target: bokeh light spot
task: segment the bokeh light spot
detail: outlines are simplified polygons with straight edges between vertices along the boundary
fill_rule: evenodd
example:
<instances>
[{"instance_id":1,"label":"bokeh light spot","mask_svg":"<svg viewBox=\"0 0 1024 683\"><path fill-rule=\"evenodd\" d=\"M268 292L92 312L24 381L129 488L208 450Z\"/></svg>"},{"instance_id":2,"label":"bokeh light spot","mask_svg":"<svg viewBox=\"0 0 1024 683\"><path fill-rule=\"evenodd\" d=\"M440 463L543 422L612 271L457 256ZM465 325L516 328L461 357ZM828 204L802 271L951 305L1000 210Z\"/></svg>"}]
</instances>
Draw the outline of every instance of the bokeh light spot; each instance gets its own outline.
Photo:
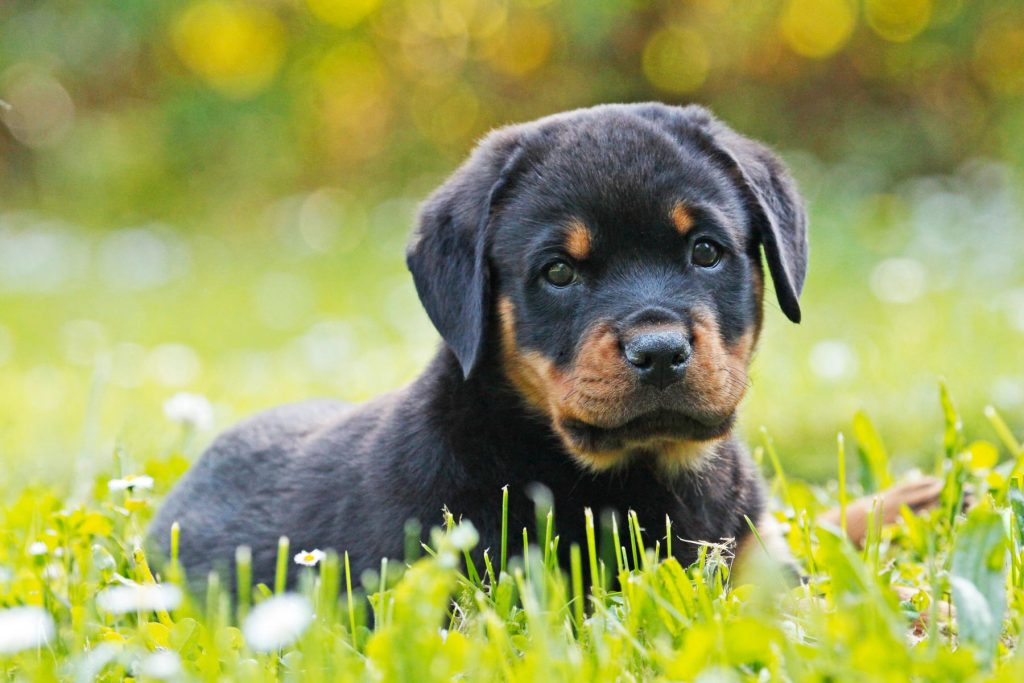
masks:
<instances>
[{"instance_id":1,"label":"bokeh light spot","mask_svg":"<svg viewBox=\"0 0 1024 683\"><path fill-rule=\"evenodd\" d=\"M878 299L885 302L905 304L913 302L923 295L926 289L927 279L927 273L923 264L912 258L891 258L883 261L876 266L870 277L870 285L873 292Z\"/></svg>"},{"instance_id":2,"label":"bokeh light spot","mask_svg":"<svg viewBox=\"0 0 1024 683\"><path fill-rule=\"evenodd\" d=\"M682 27L668 27L656 31L648 40L643 50L642 65L644 75L656 87L667 92L680 93L690 92L699 88L706 80L711 62L710 53L702 36L694 30Z\"/></svg>"},{"instance_id":3,"label":"bokeh light spot","mask_svg":"<svg viewBox=\"0 0 1024 683\"><path fill-rule=\"evenodd\" d=\"M1016 95L1024 93L1024 21L998 22L994 21L980 33L976 41L974 67L978 76L990 89L998 93L1009 95Z\"/></svg>"},{"instance_id":4,"label":"bokeh light spot","mask_svg":"<svg viewBox=\"0 0 1024 683\"><path fill-rule=\"evenodd\" d=\"M94 364L98 355L106 349L107 343L107 333L105 328L101 323L91 320L71 320L60 327L59 337L62 354L67 361L75 365L89 367Z\"/></svg>"},{"instance_id":5,"label":"bokeh light spot","mask_svg":"<svg viewBox=\"0 0 1024 683\"><path fill-rule=\"evenodd\" d=\"M825 58L837 52L848 40L853 30L856 19L854 6L847 0L789 0L783 9L779 25L782 36L787 45L795 52L803 56L814 58Z\"/></svg>"},{"instance_id":6,"label":"bokeh light spot","mask_svg":"<svg viewBox=\"0 0 1024 683\"><path fill-rule=\"evenodd\" d=\"M216 0L208 0L192 4L172 26L172 36L175 49L182 62L214 88L231 97L245 98L259 92L269 84L279 67L284 52L284 31L280 20L268 10L250 5Z\"/></svg>"},{"instance_id":7,"label":"bokeh light spot","mask_svg":"<svg viewBox=\"0 0 1024 683\"><path fill-rule=\"evenodd\" d=\"M887 40L894 42L906 42L918 35L928 24L932 14L932 0L866 0L864 7L866 21L875 33Z\"/></svg>"},{"instance_id":8,"label":"bokeh light spot","mask_svg":"<svg viewBox=\"0 0 1024 683\"><path fill-rule=\"evenodd\" d=\"M66 89L54 78L44 71L27 65L14 66L3 74L0 94L7 105L0 108L0 117L15 138L27 147L38 148L52 147L64 140L71 129L74 121L75 108L72 100Z\"/></svg>"},{"instance_id":9,"label":"bokeh light spot","mask_svg":"<svg viewBox=\"0 0 1024 683\"><path fill-rule=\"evenodd\" d=\"M177 343L166 343L158 346L149 353L145 362L145 367L148 375L157 382L165 386L178 387L183 387L197 380L202 372L202 363L198 355L191 347Z\"/></svg>"},{"instance_id":10,"label":"bokeh light spot","mask_svg":"<svg viewBox=\"0 0 1024 683\"><path fill-rule=\"evenodd\" d=\"M526 15L517 18L509 22L495 52L491 55L490 60L496 70L510 76L523 76L535 70L547 62L551 53L554 33L549 23L536 16Z\"/></svg>"},{"instance_id":11,"label":"bokeh light spot","mask_svg":"<svg viewBox=\"0 0 1024 683\"><path fill-rule=\"evenodd\" d=\"M809 364L815 375L824 380L831 381L837 381L850 378L856 375L859 363L856 354L849 344L841 340L824 340L814 345L809 355Z\"/></svg>"},{"instance_id":12,"label":"bokeh light spot","mask_svg":"<svg viewBox=\"0 0 1024 683\"><path fill-rule=\"evenodd\" d=\"M335 159L358 159L370 155L379 148L391 120L392 98L386 70L373 47L361 41L351 41L337 46L321 59L314 74L317 100L320 104L322 134L317 144L326 144Z\"/></svg>"}]
</instances>

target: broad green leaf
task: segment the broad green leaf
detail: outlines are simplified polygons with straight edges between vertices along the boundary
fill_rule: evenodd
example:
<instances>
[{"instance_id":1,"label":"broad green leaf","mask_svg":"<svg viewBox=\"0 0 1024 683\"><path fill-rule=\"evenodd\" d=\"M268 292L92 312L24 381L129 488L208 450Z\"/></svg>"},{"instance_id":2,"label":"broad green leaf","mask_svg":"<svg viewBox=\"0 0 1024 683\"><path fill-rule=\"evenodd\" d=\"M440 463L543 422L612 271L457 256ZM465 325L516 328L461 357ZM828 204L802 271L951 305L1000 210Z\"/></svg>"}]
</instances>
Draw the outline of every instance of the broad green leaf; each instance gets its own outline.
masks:
<instances>
[{"instance_id":1,"label":"broad green leaf","mask_svg":"<svg viewBox=\"0 0 1024 683\"><path fill-rule=\"evenodd\" d=\"M970 512L957 537L952 559L951 580L961 642L975 647L984 662L991 662L995 655L1006 605L1006 536L1002 516L985 505L979 505Z\"/></svg>"}]
</instances>

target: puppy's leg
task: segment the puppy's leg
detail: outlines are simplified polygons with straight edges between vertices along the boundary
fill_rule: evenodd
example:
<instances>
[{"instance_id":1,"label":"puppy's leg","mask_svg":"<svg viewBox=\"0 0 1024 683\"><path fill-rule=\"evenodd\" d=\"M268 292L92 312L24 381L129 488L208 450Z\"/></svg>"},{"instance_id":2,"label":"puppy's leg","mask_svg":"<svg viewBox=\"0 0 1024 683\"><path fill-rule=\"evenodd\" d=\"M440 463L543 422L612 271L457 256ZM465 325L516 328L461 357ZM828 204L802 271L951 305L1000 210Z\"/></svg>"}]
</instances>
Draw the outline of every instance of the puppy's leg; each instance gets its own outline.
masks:
<instances>
[{"instance_id":1,"label":"puppy's leg","mask_svg":"<svg viewBox=\"0 0 1024 683\"><path fill-rule=\"evenodd\" d=\"M849 503L846 508L846 526L848 538L858 547L862 547L867 535L869 518L877 503L882 525L894 523L899 517L901 508L905 505L915 512L930 509L939 503L944 481L929 475L901 482L879 493L859 498ZM746 535L738 542L733 563L733 573L740 584L757 576L756 571L761 559L768 557L793 571L795 576L800 576L798 566L789 549L780 523L772 516L766 513L755 524L760 540L752 533ZM835 507L819 515L818 520L836 527L840 527L840 509Z\"/></svg>"},{"instance_id":2,"label":"puppy's leg","mask_svg":"<svg viewBox=\"0 0 1024 683\"><path fill-rule=\"evenodd\" d=\"M849 503L846 508L846 529L848 537L858 547L862 547L867 535L869 518L876 505L883 525L895 522L899 517L902 506L906 505L915 512L932 508L938 504L943 486L943 480L930 476L925 476L898 483L887 489L876 494L859 498ZM836 527L840 526L841 511L838 506L821 514L817 519Z\"/></svg>"}]
</instances>

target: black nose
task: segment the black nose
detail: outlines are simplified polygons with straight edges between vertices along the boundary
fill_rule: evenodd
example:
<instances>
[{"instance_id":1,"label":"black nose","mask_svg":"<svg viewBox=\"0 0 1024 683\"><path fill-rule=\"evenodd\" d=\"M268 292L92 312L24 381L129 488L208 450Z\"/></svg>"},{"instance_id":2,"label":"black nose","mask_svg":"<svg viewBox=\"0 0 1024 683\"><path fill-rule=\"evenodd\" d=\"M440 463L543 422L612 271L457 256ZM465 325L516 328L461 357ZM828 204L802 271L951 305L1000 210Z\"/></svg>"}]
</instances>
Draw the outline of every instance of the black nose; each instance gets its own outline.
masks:
<instances>
[{"instance_id":1,"label":"black nose","mask_svg":"<svg viewBox=\"0 0 1024 683\"><path fill-rule=\"evenodd\" d=\"M691 351L690 343L682 332L673 330L642 333L630 339L624 344L623 351L625 358L635 369L642 383L664 388L682 379Z\"/></svg>"}]
</instances>

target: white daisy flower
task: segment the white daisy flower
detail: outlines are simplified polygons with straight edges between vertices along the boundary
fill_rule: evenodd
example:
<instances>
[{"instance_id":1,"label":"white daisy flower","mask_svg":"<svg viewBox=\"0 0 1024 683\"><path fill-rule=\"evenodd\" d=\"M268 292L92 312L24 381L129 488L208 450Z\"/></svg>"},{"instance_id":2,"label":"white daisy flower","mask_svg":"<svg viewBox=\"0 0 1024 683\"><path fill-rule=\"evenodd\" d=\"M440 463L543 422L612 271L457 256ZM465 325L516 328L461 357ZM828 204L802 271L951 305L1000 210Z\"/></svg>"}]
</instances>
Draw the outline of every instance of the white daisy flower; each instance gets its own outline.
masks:
<instances>
[{"instance_id":1,"label":"white daisy flower","mask_svg":"<svg viewBox=\"0 0 1024 683\"><path fill-rule=\"evenodd\" d=\"M174 651L166 650L160 650L144 658L141 663L140 672L146 677L161 680L165 680L176 679L182 672L181 662L178 655Z\"/></svg>"},{"instance_id":2,"label":"white daisy flower","mask_svg":"<svg viewBox=\"0 0 1024 683\"><path fill-rule=\"evenodd\" d=\"M0 654L12 654L20 651L45 645L53 638L55 631L55 626L52 618L49 613L40 607L30 606L23 606L0 610Z\"/></svg>"},{"instance_id":3,"label":"white daisy flower","mask_svg":"<svg viewBox=\"0 0 1024 683\"><path fill-rule=\"evenodd\" d=\"M305 566L314 566L323 560L326 556L325 552L319 549L315 549L311 551L301 551L294 556L294 563Z\"/></svg>"},{"instance_id":4,"label":"white daisy flower","mask_svg":"<svg viewBox=\"0 0 1024 683\"><path fill-rule=\"evenodd\" d=\"M253 608L244 622L242 630L247 642L252 649L259 652L273 652L296 641L310 624L313 617L312 607L305 597L291 592L272 597Z\"/></svg>"},{"instance_id":5,"label":"white daisy flower","mask_svg":"<svg viewBox=\"0 0 1024 683\"><path fill-rule=\"evenodd\" d=\"M42 541L36 541L31 544L28 549L28 554L32 556L40 556L44 555L48 553L49 549L46 543Z\"/></svg>"},{"instance_id":6,"label":"white daisy flower","mask_svg":"<svg viewBox=\"0 0 1024 683\"><path fill-rule=\"evenodd\" d=\"M108 487L110 491L120 491L142 489L152 489L154 484L153 478L146 475L128 475L123 478L117 479L113 479L108 482Z\"/></svg>"},{"instance_id":7,"label":"white daisy flower","mask_svg":"<svg viewBox=\"0 0 1024 683\"><path fill-rule=\"evenodd\" d=\"M49 562L44 568L42 574L42 578L52 581L62 578L64 574L64 567L60 563L54 562Z\"/></svg>"},{"instance_id":8,"label":"white daisy flower","mask_svg":"<svg viewBox=\"0 0 1024 683\"><path fill-rule=\"evenodd\" d=\"M179 392L166 401L163 407L165 416L170 420L199 431L211 430L214 424L213 409L211 403L205 396L184 392Z\"/></svg>"},{"instance_id":9,"label":"white daisy flower","mask_svg":"<svg viewBox=\"0 0 1024 683\"><path fill-rule=\"evenodd\" d=\"M113 614L123 614L138 611L169 611L174 609L180 604L182 597L182 590L173 584L134 584L128 585L112 586L99 593L96 598L96 604L101 610Z\"/></svg>"},{"instance_id":10,"label":"white daisy flower","mask_svg":"<svg viewBox=\"0 0 1024 683\"><path fill-rule=\"evenodd\" d=\"M475 547L479 540L479 534L472 523L467 520L463 520L451 531L450 540L454 547L462 551L467 551Z\"/></svg>"}]
</instances>

